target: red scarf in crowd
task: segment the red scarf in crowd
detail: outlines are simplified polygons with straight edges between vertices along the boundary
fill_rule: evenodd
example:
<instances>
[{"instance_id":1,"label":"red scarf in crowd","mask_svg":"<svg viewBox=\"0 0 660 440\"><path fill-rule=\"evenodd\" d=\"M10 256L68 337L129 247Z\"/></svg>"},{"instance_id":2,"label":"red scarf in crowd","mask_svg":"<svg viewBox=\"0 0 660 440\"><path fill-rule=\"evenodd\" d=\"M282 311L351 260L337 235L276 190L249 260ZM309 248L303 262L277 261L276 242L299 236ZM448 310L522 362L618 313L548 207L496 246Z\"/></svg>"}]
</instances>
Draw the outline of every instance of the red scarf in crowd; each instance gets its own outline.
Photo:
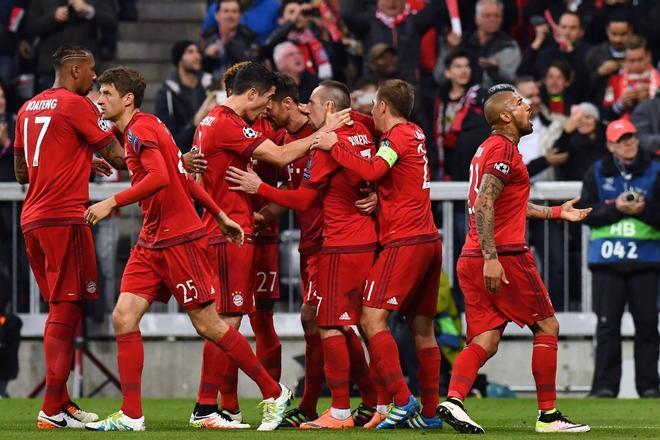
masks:
<instances>
[{"instance_id":1,"label":"red scarf in crowd","mask_svg":"<svg viewBox=\"0 0 660 440\"><path fill-rule=\"evenodd\" d=\"M395 16L388 16L383 11L377 10L376 14L376 18L377 18L390 29L393 29L404 21L412 14L412 10L409 4L407 2L402 12Z\"/></svg>"}]
</instances>

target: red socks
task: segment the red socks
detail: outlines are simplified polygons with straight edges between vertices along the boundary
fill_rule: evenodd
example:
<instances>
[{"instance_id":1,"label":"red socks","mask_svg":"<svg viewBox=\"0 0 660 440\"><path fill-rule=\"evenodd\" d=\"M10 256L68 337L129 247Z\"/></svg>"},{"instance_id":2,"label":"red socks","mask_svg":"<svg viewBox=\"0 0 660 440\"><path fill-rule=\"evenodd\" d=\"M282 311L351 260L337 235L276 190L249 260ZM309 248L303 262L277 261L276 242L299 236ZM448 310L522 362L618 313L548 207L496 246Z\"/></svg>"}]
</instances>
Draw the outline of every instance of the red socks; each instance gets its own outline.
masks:
<instances>
[{"instance_id":1,"label":"red socks","mask_svg":"<svg viewBox=\"0 0 660 440\"><path fill-rule=\"evenodd\" d=\"M532 372L535 380L537 393L538 409L545 411L555 409L556 395L557 344L558 340L556 336L541 334L543 335L535 335L532 356Z\"/></svg>"},{"instance_id":2,"label":"red socks","mask_svg":"<svg viewBox=\"0 0 660 440\"><path fill-rule=\"evenodd\" d=\"M465 347L463 351L458 356L454 364L449 386L448 397L452 397L457 398L463 401L469 393L476 378L478 372L488 359L486 351L479 345L472 343Z\"/></svg>"},{"instance_id":3,"label":"red socks","mask_svg":"<svg viewBox=\"0 0 660 440\"><path fill-rule=\"evenodd\" d=\"M258 385L262 393L264 399L272 398L276 398L280 395L281 391L280 385L270 377L264 368L254 354L247 340L233 327L230 327L224 336L217 341L217 345L221 347L228 357Z\"/></svg>"},{"instance_id":4,"label":"red socks","mask_svg":"<svg viewBox=\"0 0 660 440\"><path fill-rule=\"evenodd\" d=\"M381 378L377 366L376 361L372 358L369 365L369 376L376 390L377 394L377 405L388 405L392 402L392 398L387 390L387 388Z\"/></svg>"},{"instance_id":5,"label":"red socks","mask_svg":"<svg viewBox=\"0 0 660 440\"><path fill-rule=\"evenodd\" d=\"M377 396L375 387L370 378L369 366L366 360L361 338L356 334L352 328L348 328L344 333L347 343L350 361L350 378L357 386L361 395L362 402L369 407L374 408L377 403Z\"/></svg>"},{"instance_id":6,"label":"red socks","mask_svg":"<svg viewBox=\"0 0 660 440\"><path fill-rule=\"evenodd\" d=\"M116 335L118 354L117 355L120 379L122 391L123 401L121 410L129 417L134 418L138 418L142 417L141 397L141 378L144 361L144 352L141 334L139 331Z\"/></svg>"},{"instance_id":7,"label":"red socks","mask_svg":"<svg viewBox=\"0 0 660 440\"><path fill-rule=\"evenodd\" d=\"M201 376L197 399L197 403L204 405L217 405L218 394L222 376L221 375L222 362L226 362L227 357L221 349L215 344L209 341L204 341L203 348Z\"/></svg>"},{"instance_id":8,"label":"red socks","mask_svg":"<svg viewBox=\"0 0 660 440\"><path fill-rule=\"evenodd\" d=\"M332 401L332 407L339 409L350 409L350 403L349 377L350 373L350 361L347 343L344 334L340 334L322 339L324 366L326 381L331 393Z\"/></svg>"},{"instance_id":9,"label":"red socks","mask_svg":"<svg viewBox=\"0 0 660 440\"><path fill-rule=\"evenodd\" d=\"M435 416L437 407L439 403L439 393L440 367L441 355L438 345L420 350L416 352L417 356L418 366L417 381L418 379L422 408L422 415L429 418Z\"/></svg>"},{"instance_id":10,"label":"red socks","mask_svg":"<svg viewBox=\"0 0 660 440\"><path fill-rule=\"evenodd\" d=\"M385 384L389 393L392 397L394 403L399 406L407 404L409 398L412 394L409 389L406 383L401 369L397 344L391 334L387 329L378 333L371 338L368 345L370 356L373 362L375 361L382 380Z\"/></svg>"},{"instance_id":11,"label":"red socks","mask_svg":"<svg viewBox=\"0 0 660 440\"><path fill-rule=\"evenodd\" d=\"M59 302L50 304L49 316L45 326L44 335L44 349L46 369L46 383L42 408L46 415L53 416L61 411L61 407L69 401L66 385L73 359L73 341L76 329L82 316L82 304L77 302Z\"/></svg>"},{"instance_id":12,"label":"red socks","mask_svg":"<svg viewBox=\"0 0 660 440\"><path fill-rule=\"evenodd\" d=\"M304 372L305 376L304 381L304 390L303 395L298 405L304 413L310 416L317 413L317 405L325 378L324 373L323 350L319 332L311 334L305 334L305 340L306 344Z\"/></svg>"},{"instance_id":13,"label":"red socks","mask_svg":"<svg viewBox=\"0 0 660 440\"><path fill-rule=\"evenodd\" d=\"M281 375L281 344L278 335L276 334L273 322L273 310L258 309L249 315L250 321L256 340L256 356L264 367L274 380L279 382Z\"/></svg>"},{"instance_id":14,"label":"red socks","mask_svg":"<svg viewBox=\"0 0 660 440\"><path fill-rule=\"evenodd\" d=\"M237 392L238 382L238 366L231 360L227 354L222 352L220 363L216 366L219 368L220 380L219 390L221 397L221 407L233 413L239 412L239 404Z\"/></svg>"}]
</instances>

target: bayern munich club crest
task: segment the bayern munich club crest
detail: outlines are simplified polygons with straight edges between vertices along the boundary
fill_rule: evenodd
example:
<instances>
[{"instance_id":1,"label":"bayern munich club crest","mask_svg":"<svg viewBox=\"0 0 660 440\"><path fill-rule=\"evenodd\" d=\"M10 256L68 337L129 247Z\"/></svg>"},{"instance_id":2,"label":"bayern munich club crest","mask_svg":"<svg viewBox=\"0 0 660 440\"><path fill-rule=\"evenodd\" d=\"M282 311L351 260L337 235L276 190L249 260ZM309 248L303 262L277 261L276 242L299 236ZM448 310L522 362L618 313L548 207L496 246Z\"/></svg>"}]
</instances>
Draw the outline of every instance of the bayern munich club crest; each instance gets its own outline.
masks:
<instances>
[{"instance_id":1,"label":"bayern munich club crest","mask_svg":"<svg viewBox=\"0 0 660 440\"><path fill-rule=\"evenodd\" d=\"M243 295L239 292L234 292L232 295L232 299L233 303L236 307L240 307L243 305L244 301Z\"/></svg>"},{"instance_id":2,"label":"bayern munich club crest","mask_svg":"<svg viewBox=\"0 0 660 440\"><path fill-rule=\"evenodd\" d=\"M86 291L91 294L96 292L97 288L97 286L95 282L93 281L88 281L86 285Z\"/></svg>"}]
</instances>

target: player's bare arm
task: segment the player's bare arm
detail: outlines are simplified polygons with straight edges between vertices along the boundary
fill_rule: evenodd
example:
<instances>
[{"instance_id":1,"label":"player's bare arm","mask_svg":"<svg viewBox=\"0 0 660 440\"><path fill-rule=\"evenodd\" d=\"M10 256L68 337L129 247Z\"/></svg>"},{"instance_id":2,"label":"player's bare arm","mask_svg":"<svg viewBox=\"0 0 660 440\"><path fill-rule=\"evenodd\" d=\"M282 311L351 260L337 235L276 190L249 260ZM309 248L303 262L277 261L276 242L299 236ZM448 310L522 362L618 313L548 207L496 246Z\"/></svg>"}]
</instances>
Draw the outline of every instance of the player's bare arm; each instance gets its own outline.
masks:
<instances>
[{"instance_id":1,"label":"player's bare arm","mask_svg":"<svg viewBox=\"0 0 660 440\"><path fill-rule=\"evenodd\" d=\"M586 208L580 209L573 207L581 198L578 196L566 202L559 206L549 207L536 205L528 202L527 211L527 219L559 219L571 222L582 222L591 212L593 208Z\"/></svg>"},{"instance_id":2,"label":"player's bare arm","mask_svg":"<svg viewBox=\"0 0 660 440\"><path fill-rule=\"evenodd\" d=\"M308 152L313 142L316 135L320 132L331 132L344 125L351 123L350 108L335 113L327 112L325 122L318 132L299 140L290 143L280 147L270 140L266 140L259 145L254 151L252 155L254 159L270 163L279 167L283 167L303 156Z\"/></svg>"},{"instance_id":3,"label":"player's bare arm","mask_svg":"<svg viewBox=\"0 0 660 440\"><path fill-rule=\"evenodd\" d=\"M231 219L222 210L214 217L223 235L227 241L237 244L239 247L242 246L244 239L244 232L240 226L236 222Z\"/></svg>"},{"instance_id":4,"label":"player's bare arm","mask_svg":"<svg viewBox=\"0 0 660 440\"><path fill-rule=\"evenodd\" d=\"M498 259L494 236L495 222L495 215L494 204L504 188L504 182L496 176L486 173L483 178L479 191L474 204L474 212L476 229L480 239L482 252L484 259L484 271L483 269L484 280L487 290L491 293L495 293L499 290L500 282L509 283L505 276L503 268Z\"/></svg>"},{"instance_id":5,"label":"player's bare arm","mask_svg":"<svg viewBox=\"0 0 660 440\"><path fill-rule=\"evenodd\" d=\"M101 155L113 168L117 169L126 170L127 168L125 158L125 153L124 149L118 140L114 139L113 142L99 151Z\"/></svg>"},{"instance_id":6,"label":"player's bare arm","mask_svg":"<svg viewBox=\"0 0 660 440\"><path fill-rule=\"evenodd\" d=\"M14 165L15 175L16 179L19 184L25 184L29 183L28 167L27 162L24 156L14 156Z\"/></svg>"}]
</instances>

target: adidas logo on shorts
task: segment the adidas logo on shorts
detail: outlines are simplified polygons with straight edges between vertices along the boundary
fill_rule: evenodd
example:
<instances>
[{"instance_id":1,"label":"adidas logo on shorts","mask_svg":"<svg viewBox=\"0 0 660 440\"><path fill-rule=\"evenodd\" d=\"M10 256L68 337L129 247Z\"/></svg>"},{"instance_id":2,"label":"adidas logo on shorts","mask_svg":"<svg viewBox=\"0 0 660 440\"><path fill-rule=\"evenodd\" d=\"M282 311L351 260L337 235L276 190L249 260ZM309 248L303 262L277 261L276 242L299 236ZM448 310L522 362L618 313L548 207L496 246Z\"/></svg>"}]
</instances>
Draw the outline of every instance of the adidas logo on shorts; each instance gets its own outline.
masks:
<instances>
[{"instance_id":1,"label":"adidas logo on shorts","mask_svg":"<svg viewBox=\"0 0 660 440\"><path fill-rule=\"evenodd\" d=\"M344 312L339 318L339 320L349 320L351 319L348 313L346 312Z\"/></svg>"},{"instance_id":2,"label":"adidas logo on shorts","mask_svg":"<svg viewBox=\"0 0 660 440\"><path fill-rule=\"evenodd\" d=\"M398 303L396 299L396 297L390 297L392 298L388 299L386 303L389 304L394 305L398 305Z\"/></svg>"}]
</instances>

